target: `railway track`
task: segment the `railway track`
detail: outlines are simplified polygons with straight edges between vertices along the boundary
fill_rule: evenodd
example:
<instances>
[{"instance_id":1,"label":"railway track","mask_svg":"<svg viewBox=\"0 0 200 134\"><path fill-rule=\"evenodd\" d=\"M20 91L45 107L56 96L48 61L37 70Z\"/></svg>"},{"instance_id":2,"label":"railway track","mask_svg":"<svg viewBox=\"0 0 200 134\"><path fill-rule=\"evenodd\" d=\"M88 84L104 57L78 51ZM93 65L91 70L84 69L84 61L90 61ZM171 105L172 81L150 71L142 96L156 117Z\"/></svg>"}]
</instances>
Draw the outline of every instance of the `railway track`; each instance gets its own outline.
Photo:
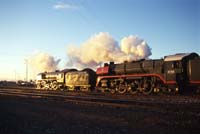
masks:
<instances>
[{"instance_id":1,"label":"railway track","mask_svg":"<svg viewBox=\"0 0 200 134\"><path fill-rule=\"evenodd\" d=\"M85 132L92 133L119 133L123 132L126 133L170 133L190 133L199 132L200 110L200 96L196 95L191 96L171 95L150 95L146 96L141 94L137 95L127 95L129 94L122 95L118 94L112 95L108 93L99 93L91 92L93 93L75 92L55 91L39 90L28 88L13 88L0 87L0 103L1 109L0 120L1 118L0 127L0 133L23 133L46 133L50 134L55 133L81 133Z\"/></svg>"},{"instance_id":2,"label":"railway track","mask_svg":"<svg viewBox=\"0 0 200 134\"><path fill-rule=\"evenodd\" d=\"M187 104L200 105L200 96L198 95L187 96L175 95L147 95L149 96L143 95L128 95L130 94L122 95L120 94L112 95L108 93L101 93L93 92L89 93L81 92L76 92L54 91L42 90L38 90L31 88L16 88L12 87L12 88L1 87L0 90L0 95L18 96L21 97L34 98L51 99L55 100L79 103L93 103L102 105L109 105L126 106L130 107L136 105L161 105L165 104L176 105L185 105Z\"/></svg>"}]
</instances>

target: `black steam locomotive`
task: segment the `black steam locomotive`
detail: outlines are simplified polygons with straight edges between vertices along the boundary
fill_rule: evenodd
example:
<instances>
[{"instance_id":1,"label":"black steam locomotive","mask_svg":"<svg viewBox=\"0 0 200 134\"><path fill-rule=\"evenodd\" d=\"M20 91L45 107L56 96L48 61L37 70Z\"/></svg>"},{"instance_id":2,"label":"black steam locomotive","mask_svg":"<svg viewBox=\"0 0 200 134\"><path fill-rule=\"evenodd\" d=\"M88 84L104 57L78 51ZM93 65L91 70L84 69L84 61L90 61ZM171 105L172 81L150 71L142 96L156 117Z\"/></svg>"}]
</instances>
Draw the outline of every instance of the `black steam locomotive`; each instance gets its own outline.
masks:
<instances>
[{"instance_id":1,"label":"black steam locomotive","mask_svg":"<svg viewBox=\"0 0 200 134\"><path fill-rule=\"evenodd\" d=\"M117 64L113 62L107 63L104 64L104 67L98 67L95 73L92 69L86 69L79 71L72 69L54 72L48 73L40 73L37 77L37 88L44 89L50 89L55 90L60 89L75 90L88 91L94 89L97 91L114 93L118 93L122 94L128 92L132 94L136 94L138 92L142 92L143 94L147 94L161 92L177 92L182 93L188 90L196 90L200 88L200 58L198 54L194 53L184 53L182 54L178 54L166 56L162 59L152 60L142 60Z\"/></svg>"},{"instance_id":2,"label":"black steam locomotive","mask_svg":"<svg viewBox=\"0 0 200 134\"><path fill-rule=\"evenodd\" d=\"M37 89L53 90L57 90L61 89L62 90L64 89L73 91L74 90L87 91L91 90L95 88L96 78L96 73L91 69L85 69L81 71L79 71L75 69L65 69L65 70L53 72L46 72L38 74L36 79L36 83Z\"/></svg>"}]
</instances>

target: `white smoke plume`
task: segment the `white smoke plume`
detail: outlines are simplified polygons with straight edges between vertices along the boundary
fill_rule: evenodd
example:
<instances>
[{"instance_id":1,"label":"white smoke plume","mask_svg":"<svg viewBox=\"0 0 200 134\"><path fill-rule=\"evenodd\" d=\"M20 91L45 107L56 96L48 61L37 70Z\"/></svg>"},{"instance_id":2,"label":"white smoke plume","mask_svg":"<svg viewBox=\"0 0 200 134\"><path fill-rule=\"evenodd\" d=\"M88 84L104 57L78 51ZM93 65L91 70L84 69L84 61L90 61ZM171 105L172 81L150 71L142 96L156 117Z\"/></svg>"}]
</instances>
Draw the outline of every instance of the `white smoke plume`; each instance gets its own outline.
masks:
<instances>
[{"instance_id":1,"label":"white smoke plume","mask_svg":"<svg viewBox=\"0 0 200 134\"><path fill-rule=\"evenodd\" d=\"M39 72L50 72L54 71L58 69L58 65L60 61L60 59L57 60L52 56L47 53L43 52L37 52L37 53L33 55L33 56L29 58L29 63L33 69Z\"/></svg>"},{"instance_id":2,"label":"white smoke plume","mask_svg":"<svg viewBox=\"0 0 200 134\"><path fill-rule=\"evenodd\" d=\"M94 35L89 38L85 43L81 44L80 48L73 47L71 44L71 46L67 48L67 54L69 58L69 60L68 65L75 66L79 68L83 68L88 67L94 68L101 64L102 63L108 61L120 62L137 60L145 58L148 58L151 54L151 50L147 43L144 40L140 39L136 36L131 35L127 37L124 37L121 41L121 45L119 45L117 41L113 38L111 36L109 33L100 32L100 33Z\"/></svg>"},{"instance_id":3,"label":"white smoke plume","mask_svg":"<svg viewBox=\"0 0 200 134\"><path fill-rule=\"evenodd\" d=\"M150 47L148 45L145 41L141 39L136 36L131 35L127 37L124 37L121 41L121 51L128 55L132 57L129 61L132 60L144 59L151 55L152 54L151 51Z\"/></svg>"}]
</instances>

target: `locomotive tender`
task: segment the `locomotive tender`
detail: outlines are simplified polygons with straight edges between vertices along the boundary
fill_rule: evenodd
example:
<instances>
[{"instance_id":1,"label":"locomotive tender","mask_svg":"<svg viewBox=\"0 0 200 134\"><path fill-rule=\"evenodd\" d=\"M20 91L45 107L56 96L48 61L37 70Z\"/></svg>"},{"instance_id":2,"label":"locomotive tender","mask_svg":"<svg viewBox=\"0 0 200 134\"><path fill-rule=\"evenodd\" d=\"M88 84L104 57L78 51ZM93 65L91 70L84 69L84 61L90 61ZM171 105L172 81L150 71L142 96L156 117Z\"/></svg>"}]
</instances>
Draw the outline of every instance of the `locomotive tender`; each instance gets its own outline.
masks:
<instances>
[{"instance_id":1,"label":"locomotive tender","mask_svg":"<svg viewBox=\"0 0 200 134\"><path fill-rule=\"evenodd\" d=\"M68 90L78 90L85 91L94 90L103 92L118 93L122 94L128 92L132 94L136 94L137 92L141 92L144 94L149 94L155 92L177 92L182 93L188 90L195 90L200 89L200 58L198 54L194 53L182 53L173 55L165 56L164 59L148 60L142 60L117 64L113 62L105 63L103 67L98 67L95 73L92 69L85 69L81 71L78 71L74 69L69 69L61 71L46 73L42 73L38 74L36 84L37 88L44 89L51 89L55 90L64 88Z\"/></svg>"}]
</instances>

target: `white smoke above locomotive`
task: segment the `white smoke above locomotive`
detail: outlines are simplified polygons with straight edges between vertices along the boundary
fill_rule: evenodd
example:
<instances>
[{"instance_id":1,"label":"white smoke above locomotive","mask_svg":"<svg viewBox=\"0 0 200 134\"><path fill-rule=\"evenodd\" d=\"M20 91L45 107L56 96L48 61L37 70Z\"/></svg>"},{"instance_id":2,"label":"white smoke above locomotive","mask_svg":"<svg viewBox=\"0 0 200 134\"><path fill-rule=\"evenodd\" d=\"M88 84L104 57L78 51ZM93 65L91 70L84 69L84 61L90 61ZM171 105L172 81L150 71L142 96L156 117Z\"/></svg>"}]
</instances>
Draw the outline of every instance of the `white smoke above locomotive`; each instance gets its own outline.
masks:
<instances>
[{"instance_id":1,"label":"white smoke above locomotive","mask_svg":"<svg viewBox=\"0 0 200 134\"><path fill-rule=\"evenodd\" d=\"M79 68L83 68L88 67L95 68L101 64L106 61L112 61L119 62L130 61L148 58L151 54L151 49L145 41L136 36L131 35L127 37L124 37L121 41L119 46L118 42L108 33L102 32L99 33L94 35L89 38L85 43L81 44L80 48L73 47L76 45L70 45L67 49L67 54L69 59L68 66L75 66Z\"/></svg>"},{"instance_id":2,"label":"white smoke above locomotive","mask_svg":"<svg viewBox=\"0 0 200 134\"><path fill-rule=\"evenodd\" d=\"M38 51L33 54L29 59L29 65L30 63L32 69L36 72L52 72L58 69L63 68L69 68L73 67L78 69L89 68L93 68L94 70L100 65L105 62L112 61L119 63L121 63L125 61L131 61L148 58L151 54L151 49L145 41L136 36L131 35L127 37L122 38L120 44L108 33L104 32L99 33L92 36L85 42L80 45L80 47L74 47L77 45L69 45L67 49L67 57L68 55L67 67L58 67L59 63L60 63L60 59L57 59L53 56L45 52Z\"/></svg>"},{"instance_id":3,"label":"white smoke above locomotive","mask_svg":"<svg viewBox=\"0 0 200 134\"><path fill-rule=\"evenodd\" d=\"M57 59L56 58L45 52L40 52L42 51L38 52L37 52L30 57L29 60L29 64L31 65L32 69L36 70L36 72L52 72L58 69L58 65L60 61L60 59L55 60Z\"/></svg>"}]
</instances>

